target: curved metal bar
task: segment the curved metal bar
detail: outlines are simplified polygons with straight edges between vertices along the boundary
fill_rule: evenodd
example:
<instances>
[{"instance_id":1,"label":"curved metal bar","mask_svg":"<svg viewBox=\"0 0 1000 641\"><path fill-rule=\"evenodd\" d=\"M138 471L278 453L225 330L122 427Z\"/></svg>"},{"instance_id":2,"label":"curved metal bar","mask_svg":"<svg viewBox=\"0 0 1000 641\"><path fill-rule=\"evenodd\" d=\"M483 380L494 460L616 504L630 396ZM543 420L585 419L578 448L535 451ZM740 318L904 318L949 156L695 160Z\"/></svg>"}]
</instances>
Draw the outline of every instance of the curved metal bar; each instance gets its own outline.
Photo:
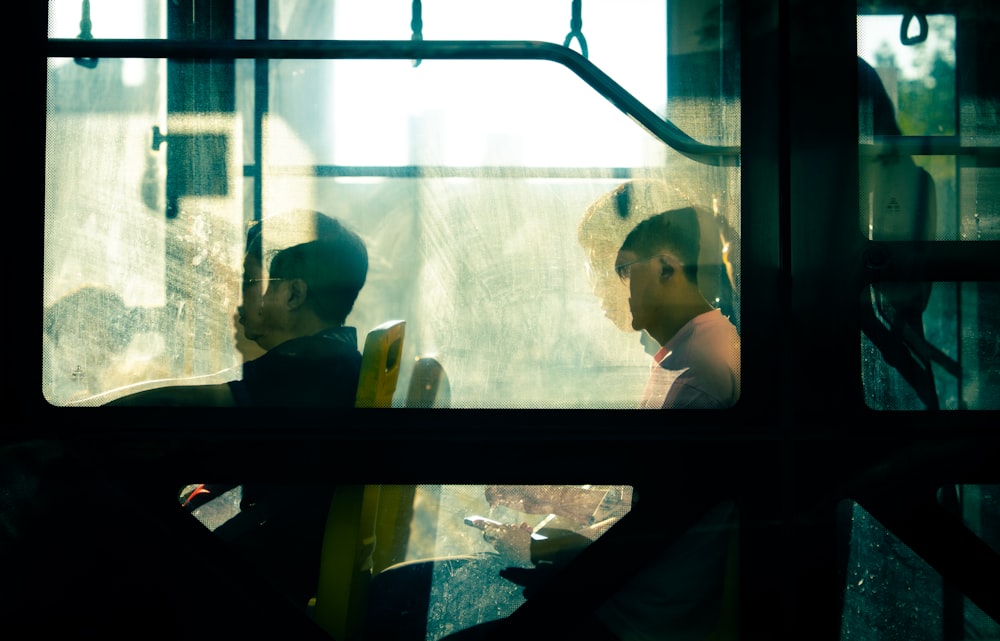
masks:
<instances>
[{"instance_id":1,"label":"curved metal bar","mask_svg":"<svg viewBox=\"0 0 1000 641\"><path fill-rule=\"evenodd\" d=\"M48 57L96 57L196 59L259 58L286 59L389 59L412 60L444 59L461 60L548 60L566 67L652 135L683 155L695 161L714 166L738 166L740 162L740 147L707 145L694 139L668 120L659 117L595 65L574 50L553 43L530 41L429 41L279 40L184 41L158 40L95 40L49 39L47 49Z\"/></svg>"}]
</instances>

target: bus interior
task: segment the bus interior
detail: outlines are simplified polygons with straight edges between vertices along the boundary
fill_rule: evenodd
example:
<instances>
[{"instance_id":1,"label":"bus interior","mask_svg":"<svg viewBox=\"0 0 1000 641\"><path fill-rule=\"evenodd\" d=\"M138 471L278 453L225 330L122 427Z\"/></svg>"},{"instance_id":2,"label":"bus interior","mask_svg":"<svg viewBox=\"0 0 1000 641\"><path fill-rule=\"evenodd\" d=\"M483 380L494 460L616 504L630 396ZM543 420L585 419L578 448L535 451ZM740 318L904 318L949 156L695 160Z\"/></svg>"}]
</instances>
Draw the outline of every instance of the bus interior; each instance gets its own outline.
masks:
<instances>
[{"instance_id":1,"label":"bus interior","mask_svg":"<svg viewBox=\"0 0 1000 641\"><path fill-rule=\"evenodd\" d=\"M946 641L1000 639L1000 110L1000 77L989 62L999 52L1000 6L989 0L507 0L48 0L22 21L43 49L19 82L37 162L12 163L35 194L14 218L40 287L27 314L7 309L9 330L23 337L4 359L13 398L0 457L0 546L5 586L0 629L4 638L299 639L435 641L453 639L782 639ZM368 276L345 323L356 330L363 372L355 408L104 406L141 390L228 384L266 351L242 331L248 238L260 236L262 257L317 236L323 216L355 229L368 247ZM610 263L640 209L645 214L696 205L703 238L698 287L739 334L739 398L730 408L643 411L639 404L658 344L630 323L627 291Z\"/></svg>"}]
</instances>

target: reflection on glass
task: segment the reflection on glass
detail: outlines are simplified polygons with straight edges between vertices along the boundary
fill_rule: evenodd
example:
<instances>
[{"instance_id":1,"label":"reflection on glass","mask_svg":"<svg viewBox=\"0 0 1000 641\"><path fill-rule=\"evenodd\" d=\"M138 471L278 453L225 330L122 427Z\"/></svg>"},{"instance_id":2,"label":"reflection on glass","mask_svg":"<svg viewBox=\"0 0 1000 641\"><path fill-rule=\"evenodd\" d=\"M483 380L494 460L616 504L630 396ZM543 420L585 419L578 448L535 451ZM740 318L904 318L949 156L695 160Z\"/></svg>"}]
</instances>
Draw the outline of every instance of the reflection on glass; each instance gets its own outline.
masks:
<instances>
[{"instance_id":1,"label":"reflection on glass","mask_svg":"<svg viewBox=\"0 0 1000 641\"><path fill-rule=\"evenodd\" d=\"M908 20L901 15L860 15L857 22L857 54L876 69L897 112L900 127L905 134L913 136L948 136L956 134L956 21L954 15L935 14L926 16L926 28L922 29L915 15ZM908 27L906 44L900 35L903 24Z\"/></svg>"},{"instance_id":2,"label":"reflection on glass","mask_svg":"<svg viewBox=\"0 0 1000 641\"><path fill-rule=\"evenodd\" d=\"M162 331L154 331L166 326L158 311L140 307L127 307L120 295L108 287L85 286L69 292L48 306L44 313L44 389L47 398L54 402L71 402L86 399L107 390L131 384L137 380L160 379L169 375ZM103 331L94 336L88 318L106 318Z\"/></svg>"},{"instance_id":3,"label":"reflection on glass","mask_svg":"<svg viewBox=\"0 0 1000 641\"><path fill-rule=\"evenodd\" d=\"M426 626L426 639L438 639L448 633L505 617L524 602L525 579L569 561L631 510L632 492L629 486L531 485L527 486L419 485L416 490L405 562L389 566L373 580L367 632L377 638L396 638L418 603L417 612L427 612L420 624ZM509 568L523 568L527 573L511 575Z\"/></svg>"},{"instance_id":4,"label":"reflection on glass","mask_svg":"<svg viewBox=\"0 0 1000 641\"><path fill-rule=\"evenodd\" d=\"M1000 326L997 319L1000 306L1000 288L994 283L898 282L871 286L862 298L861 309L863 332L861 338L862 378L867 406L880 410L965 409L978 410L1000 408ZM918 294L927 301L925 309L908 314L905 307L894 305L892 299L907 293Z\"/></svg>"},{"instance_id":5,"label":"reflection on glass","mask_svg":"<svg viewBox=\"0 0 1000 641\"><path fill-rule=\"evenodd\" d=\"M996 161L979 166L977 158L962 158L959 184L961 212L970 212L960 218L960 240L1000 240L1000 168L996 168Z\"/></svg>"},{"instance_id":6,"label":"reflection on glass","mask_svg":"<svg viewBox=\"0 0 1000 641\"><path fill-rule=\"evenodd\" d=\"M1000 553L1000 485L967 485L951 486L941 489L938 494L940 502L960 514L965 525L989 546Z\"/></svg>"},{"instance_id":7,"label":"reflection on glass","mask_svg":"<svg viewBox=\"0 0 1000 641\"><path fill-rule=\"evenodd\" d=\"M166 27L162 17L165 0L100 0L93 2L83 2L79 0L48 0L48 36L52 38L84 38L88 36L97 39L109 38L120 39L145 38L163 38Z\"/></svg>"},{"instance_id":8,"label":"reflection on glass","mask_svg":"<svg viewBox=\"0 0 1000 641\"><path fill-rule=\"evenodd\" d=\"M172 379L233 381L249 353L234 317L241 300L240 285L245 223L297 209L318 210L345 221L364 237L372 257L368 282L347 322L362 336L390 318L408 322L399 386L406 389L419 359L434 359L447 374L451 407L637 407L649 372L648 341L625 320L605 318L606 298L588 277L590 255L577 236L580 221L594 200L630 178L665 181L711 213L734 233L725 239L731 291L706 296L738 325L740 169L701 165L657 141L564 67L545 61L424 61L416 68L410 60L271 60L265 70L251 59L227 65L141 59L142 78L122 72L124 61L108 58L91 70L61 59L50 61L47 128L44 302L47 309L82 287L108 290L121 300L124 317L107 306L65 306L43 336L44 397L58 405ZM643 2L627 7L592 7L584 26L592 61L658 115L670 110L694 137L709 144L739 144L739 87L732 72L738 53L721 16L693 43L674 38L678 51L668 51L668 31L663 3ZM399 34L383 19L386 8L408 18L412 3L269 3L270 38L410 38L406 18ZM540 39L561 43L569 24L570 8L505 12L511 23L465 21L461 2L425 8L424 27L438 37ZM691 55L723 78L687 78L668 96L666 66L686 64ZM54 2L55 37L74 37L79 4ZM235 2L233 33L253 38L254 4ZM129 327L131 344L113 351L97 344L105 327ZM161 28L173 5L151 0L145 7L147 29ZM88 353L96 350L121 373L113 377L98 373L109 366ZM629 20L601 21L603 10L634 16ZM107 20L94 14L95 38Z\"/></svg>"},{"instance_id":9,"label":"reflection on glass","mask_svg":"<svg viewBox=\"0 0 1000 641\"><path fill-rule=\"evenodd\" d=\"M242 184L235 179L239 157L231 153L217 160L225 164L222 172L184 173L193 182L178 201L182 215L166 219L166 144L155 146L153 124L162 121L163 60L142 60L148 73L142 87L126 87L121 80L121 60L105 59L94 69L51 61L47 120L44 249L44 294L45 320L42 349L44 397L53 404L63 404L137 384L169 378L217 375L224 377L240 362L233 343L232 315L238 303L242 236ZM233 118L211 115L171 119L172 132L188 139L235 137ZM217 184L220 177L228 182L224 189L200 191L201 180Z\"/></svg>"},{"instance_id":10,"label":"reflection on glass","mask_svg":"<svg viewBox=\"0 0 1000 641\"><path fill-rule=\"evenodd\" d=\"M997 192L996 167L996 104L974 93L985 75L993 73L989 66L961 65L955 15L862 15L858 16L857 57L871 68L873 82L859 78L860 104L861 231L865 237L877 240L1000 240L1000 196ZM885 99L881 107L875 93ZM901 29L907 25L905 43Z\"/></svg>"},{"instance_id":11,"label":"reflection on glass","mask_svg":"<svg viewBox=\"0 0 1000 641\"><path fill-rule=\"evenodd\" d=\"M850 501L851 517L843 610L840 638L844 641L858 641L868 639L907 639L913 641L945 641L956 638L979 639L996 638L1000 632L1000 625L942 579L939 574L859 505Z\"/></svg>"},{"instance_id":12,"label":"reflection on glass","mask_svg":"<svg viewBox=\"0 0 1000 641\"><path fill-rule=\"evenodd\" d=\"M567 563L632 509L632 487L608 485L433 485L399 486L365 486L363 501L377 496L378 516L370 525L375 544L364 547L372 583L353 588L367 590L368 611L364 619L365 634L373 638L415 638L438 639L448 633L505 617L524 602L525 579L543 580L546 571ZM361 542L338 540L336 531L366 533L354 523L325 519L330 503L330 489L286 485L254 486L249 494L244 486L193 484L180 490L180 505L234 549L255 569L322 621L323 579L316 593L322 546L323 568L334 568L327 555L353 552ZM501 576L511 568L540 569L533 574ZM298 540L294 555L285 545ZM326 521L326 535L317 532ZM261 522L261 513L270 515L266 522Z\"/></svg>"},{"instance_id":13,"label":"reflection on glass","mask_svg":"<svg viewBox=\"0 0 1000 641\"><path fill-rule=\"evenodd\" d=\"M906 145L902 136L909 136L914 142L921 136L952 136L956 135L955 50L953 16L928 16L926 39L914 44L903 44L899 35L904 16L858 16L860 172L861 182L860 212L862 233L871 240L904 240L949 239L957 237L955 193L956 157L949 155L913 155L913 151L926 145Z\"/></svg>"},{"instance_id":14,"label":"reflection on glass","mask_svg":"<svg viewBox=\"0 0 1000 641\"><path fill-rule=\"evenodd\" d=\"M934 239L938 224L938 201L936 184L932 174L914 162L913 156L900 142L904 130L899 122L897 111L883 79L877 70L859 56L857 60L858 72L860 152L859 165L859 210L863 232L869 240L886 241L913 241Z\"/></svg>"}]
</instances>

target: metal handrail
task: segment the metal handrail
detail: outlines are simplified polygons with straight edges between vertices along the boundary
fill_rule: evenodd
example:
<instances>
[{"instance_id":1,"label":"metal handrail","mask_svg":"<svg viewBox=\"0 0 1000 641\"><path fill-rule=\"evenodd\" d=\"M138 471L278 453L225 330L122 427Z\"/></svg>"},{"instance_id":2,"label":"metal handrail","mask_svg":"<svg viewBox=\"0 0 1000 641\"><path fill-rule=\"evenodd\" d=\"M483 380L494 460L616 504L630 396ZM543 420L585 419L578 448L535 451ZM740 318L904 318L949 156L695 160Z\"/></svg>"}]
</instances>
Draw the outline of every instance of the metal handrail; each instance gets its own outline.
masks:
<instances>
[{"instance_id":1,"label":"metal handrail","mask_svg":"<svg viewBox=\"0 0 1000 641\"><path fill-rule=\"evenodd\" d=\"M941 136L927 135L880 135L873 137L871 142L859 142L859 149L862 154L877 156L888 153L895 153L914 156L973 156L995 158L1000 154L1000 137L945 135Z\"/></svg>"},{"instance_id":2,"label":"metal handrail","mask_svg":"<svg viewBox=\"0 0 1000 641\"><path fill-rule=\"evenodd\" d=\"M566 67L652 135L683 155L700 163L717 166L738 166L740 162L740 147L710 145L697 141L668 120L659 117L590 61L572 49L552 43L533 41L454 41L256 40L186 41L155 39L130 40L124 39L84 40L74 39L48 39L47 51L48 57L212 59L389 59L412 60L444 59L479 60L548 60Z\"/></svg>"}]
</instances>

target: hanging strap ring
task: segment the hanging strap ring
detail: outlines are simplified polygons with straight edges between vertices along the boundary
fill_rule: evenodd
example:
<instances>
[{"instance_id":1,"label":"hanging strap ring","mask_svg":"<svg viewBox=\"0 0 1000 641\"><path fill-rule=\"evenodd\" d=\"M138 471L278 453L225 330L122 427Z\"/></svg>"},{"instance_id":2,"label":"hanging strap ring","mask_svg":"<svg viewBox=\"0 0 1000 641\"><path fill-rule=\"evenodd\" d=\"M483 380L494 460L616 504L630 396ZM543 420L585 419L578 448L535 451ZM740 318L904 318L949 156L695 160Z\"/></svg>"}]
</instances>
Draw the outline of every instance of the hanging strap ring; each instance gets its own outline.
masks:
<instances>
[{"instance_id":1,"label":"hanging strap ring","mask_svg":"<svg viewBox=\"0 0 1000 641\"><path fill-rule=\"evenodd\" d=\"M90 4L89 0L83 0L81 10L81 18L80 25L81 31L77 39L86 40L92 40L93 36L91 31L92 25L90 14ZM76 57L73 61L78 65L91 69L96 68L99 58L86 58Z\"/></svg>"},{"instance_id":2,"label":"hanging strap ring","mask_svg":"<svg viewBox=\"0 0 1000 641\"><path fill-rule=\"evenodd\" d=\"M412 5L411 32L412 30L411 41L423 41L422 27L423 25L422 18L422 5L421 0L413 0ZM417 67L421 62L420 58L412 61L413 67Z\"/></svg>"},{"instance_id":3,"label":"hanging strap ring","mask_svg":"<svg viewBox=\"0 0 1000 641\"><path fill-rule=\"evenodd\" d=\"M579 43L581 53L585 59L588 57L588 49L586 39L582 32L576 31L572 31L565 37L564 46L569 47L574 37Z\"/></svg>"},{"instance_id":4,"label":"hanging strap ring","mask_svg":"<svg viewBox=\"0 0 1000 641\"><path fill-rule=\"evenodd\" d=\"M573 39L576 39L580 46L580 51L584 58L588 58L588 49L585 37L582 32L582 0L573 0L572 5L572 12L570 26L570 31L567 35L562 46L569 47Z\"/></svg>"},{"instance_id":5,"label":"hanging strap ring","mask_svg":"<svg viewBox=\"0 0 1000 641\"><path fill-rule=\"evenodd\" d=\"M903 45L912 46L926 41L928 34L928 23L926 15L920 14L907 13L903 15L900 31L900 40ZM910 23L915 18L917 19L919 30L917 34L912 37L908 35Z\"/></svg>"}]
</instances>

